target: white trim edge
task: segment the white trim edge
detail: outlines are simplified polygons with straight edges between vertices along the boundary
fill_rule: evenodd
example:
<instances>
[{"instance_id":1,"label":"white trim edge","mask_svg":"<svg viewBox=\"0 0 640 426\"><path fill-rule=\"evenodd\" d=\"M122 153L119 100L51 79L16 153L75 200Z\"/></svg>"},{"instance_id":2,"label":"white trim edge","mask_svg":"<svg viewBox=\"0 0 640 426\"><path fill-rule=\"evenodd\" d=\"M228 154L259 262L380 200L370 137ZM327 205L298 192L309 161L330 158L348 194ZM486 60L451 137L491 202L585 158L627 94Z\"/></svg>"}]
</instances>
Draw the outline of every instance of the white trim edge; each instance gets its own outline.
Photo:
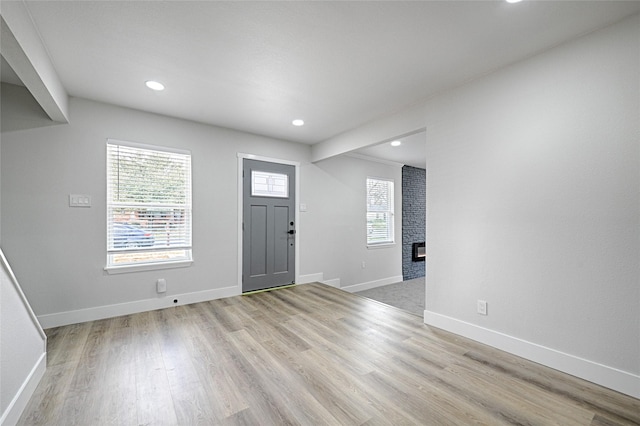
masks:
<instances>
[{"instance_id":1,"label":"white trim edge","mask_svg":"<svg viewBox=\"0 0 640 426\"><path fill-rule=\"evenodd\" d=\"M636 398L640 398L640 376L562 352L473 324L440 314L424 310L424 323L459 335L493 347L560 371L617 391Z\"/></svg>"},{"instance_id":2,"label":"white trim edge","mask_svg":"<svg viewBox=\"0 0 640 426\"><path fill-rule=\"evenodd\" d=\"M319 281L323 284L331 286L335 288L340 288L341 283L340 282L340 278L336 278L334 279Z\"/></svg>"},{"instance_id":3,"label":"white trim edge","mask_svg":"<svg viewBox=\"0 0 640 426\"><path fill-rule=\"evenodd\" d=\"M49 328L78 323L120 316L165 308L235 296L241 294L236 285L234 286L188 293L169 295L163 295L153 299L147 299L119 304L107 305L71 311L42 315L37 317L44 328ZM178 299L177 303L172 302Z\"/></svg>"},{"instance_id":4,"label":"white trim edge","mask_svg":"<svg viewBox=\"0 0 640 426\"><path fill-rule=\"evenodd\" d=\"M374 288L386 285L402 282L404 277L400 276L394 276L382 279L352 285L341 287L341 289L351 293L368 290Z\"/></svg>"},{"instance_id":5,"label":"white trim edge","mask_svg":"<svg viewBox=\"0 0 640 426\"><path fill-rule=\"evenodd\" d=\"M42 326L28 301L6 257L2 249L0 247L0 261L12 284L14 289L17 294L34 325L44 342L43 345L45 353L46 351L46 341L47 337Z\"/></svg>"},{"instance_id":6,"label":"white trim edge","mask_svg":"<svg viewBox=\"0 0 640 426\"><path fill-rule=\"evenodd\" d=\"M107 266L103 269L109 274L118 274L157 270L189 267L193 264L193 260L181 260L179 261L162 262L139 264L133 264L118 266Z\"/></svg>"},{"instance_id":7,"label":"white trim edge","mask_svg":"<svg viewBox=\"0 0 640 426\"><path fill-rule=\"evenodd\" d=\"M378 163L400 168L404 166L404 164L399 162L388 160L383 159L367 155L354 152L350 152L342 155L346 156L366 161Z\"/></svg>"},{"instance_id":8,"label":"white trim edge","mask_svg":"<svg viewBox=\"0 0 640 426\"><path fill-rule=\"evenodd\" d=\"M38 360L14 397L8 406L0 419L0 425L15 425L18 421L41 380L46 370L46 364L47 352L43 352Z\"/></svg>"},{"instance_id":9,"label":"white trim edge","mask_svg":"<svg viewBox=\"0 0 640 426\"><path fill-rule=\"evenodd\" d=\"M299 275L298 279L297 284L306 284L316 282L320 282L324 279L323 277L323 273L317 273L313 274Z\"/></svg>"}]
</instances>

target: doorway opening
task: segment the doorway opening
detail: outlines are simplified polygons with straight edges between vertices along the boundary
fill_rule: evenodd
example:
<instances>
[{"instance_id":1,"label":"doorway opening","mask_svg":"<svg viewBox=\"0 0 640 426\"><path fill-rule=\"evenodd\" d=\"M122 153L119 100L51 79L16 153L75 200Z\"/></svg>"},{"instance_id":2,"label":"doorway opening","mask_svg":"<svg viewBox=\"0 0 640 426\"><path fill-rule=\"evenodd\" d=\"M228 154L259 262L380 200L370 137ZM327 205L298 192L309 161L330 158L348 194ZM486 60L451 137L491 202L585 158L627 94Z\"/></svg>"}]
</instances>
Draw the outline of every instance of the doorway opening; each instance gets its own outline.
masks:
<instances>
[{"instance_id":1,"label":"doorway opening","mask_svg":"<svg viewBox=\"0 0 640 426\"><path fill-rule=\"evenodd\" d=\"M397 260L402 263L402 281L396 283L370 289L356 293L361 295L405 310L422 316L426 306L426 186L426 129L423 128L409 134L372 146L359 149L355 153L378 160L389 161L402 164L402 258Z\"/></svg>"}]
</instances>

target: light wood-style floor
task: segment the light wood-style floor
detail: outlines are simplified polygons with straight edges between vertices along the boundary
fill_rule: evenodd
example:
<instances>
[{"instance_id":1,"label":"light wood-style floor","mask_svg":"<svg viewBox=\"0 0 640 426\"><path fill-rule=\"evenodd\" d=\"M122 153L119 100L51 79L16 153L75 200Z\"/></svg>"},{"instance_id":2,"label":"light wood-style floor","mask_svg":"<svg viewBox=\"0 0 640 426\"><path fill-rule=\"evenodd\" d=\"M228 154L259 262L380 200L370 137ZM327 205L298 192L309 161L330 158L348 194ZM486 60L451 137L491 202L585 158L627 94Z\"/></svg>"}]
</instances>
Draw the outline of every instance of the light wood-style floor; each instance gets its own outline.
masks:
<instances>
[{"instance_id":1,"label":"light wood-style floor","mask_svg":"<svg viewBox=\"0 0 640 426\"><path fill-rule=\"evenodd\" d=\"M288 425L465 425L469 424L568 425L640 425L640 401L424 325L419 317L386 305L319 284L310 284L247 296L242 296L46 330L49 337L47 372L19 422L23 425Z\"/></svg>"}]
</instances>

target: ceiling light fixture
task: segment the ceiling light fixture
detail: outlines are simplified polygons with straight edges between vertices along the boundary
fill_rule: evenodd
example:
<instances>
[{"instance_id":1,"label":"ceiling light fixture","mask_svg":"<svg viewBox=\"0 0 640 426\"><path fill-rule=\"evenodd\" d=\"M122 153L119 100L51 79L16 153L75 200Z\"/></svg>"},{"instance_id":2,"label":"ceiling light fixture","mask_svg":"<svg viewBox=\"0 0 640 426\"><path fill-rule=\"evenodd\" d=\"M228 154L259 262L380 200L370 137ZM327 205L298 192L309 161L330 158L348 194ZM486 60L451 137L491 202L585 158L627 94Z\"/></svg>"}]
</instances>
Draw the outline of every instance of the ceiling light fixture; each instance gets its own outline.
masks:
<instances>
[{"instance_id":1,"label":"ceiling light fixture","mask_svg":"<svg viewBox=\"0 0 640 426\"><path fill-rule=\"evenodd\" d=\"M292 124L295 126L302 126L304 125L304 121L301 119L296 119L292 121Z\"/></svg>"},{"instance_id":2,"label":"ceiling light fixture","mask_svg":"<svg viewBox=\"0 0 640 426\"><path fill-rule=\"evenodd\" d=\"M400 146L403 143L399 140L395 140L391 142L390 145L394 147Z\"/></svg>"},{"instance_id":3,"label":"ceiling light fixture","mask_svg":"<svg viewBox=\"0 0 640 426\"><path fill-rule=\"evenodd\" d=\"M509 3L518 3L522 1L523 0L505 0Z\"/></svg>"},{"instance_id":4,"label":"ceiling light fixture","mask_svg":"<svg viewBox=\"0 0 640 426\"><path fill-rule=\"evenodd\" d=\"M165 89L165 86L161 83L156 81L150 80L145 82L145 85L149 88L156 91L161 91Z\"/></svg>"}]
</instances>

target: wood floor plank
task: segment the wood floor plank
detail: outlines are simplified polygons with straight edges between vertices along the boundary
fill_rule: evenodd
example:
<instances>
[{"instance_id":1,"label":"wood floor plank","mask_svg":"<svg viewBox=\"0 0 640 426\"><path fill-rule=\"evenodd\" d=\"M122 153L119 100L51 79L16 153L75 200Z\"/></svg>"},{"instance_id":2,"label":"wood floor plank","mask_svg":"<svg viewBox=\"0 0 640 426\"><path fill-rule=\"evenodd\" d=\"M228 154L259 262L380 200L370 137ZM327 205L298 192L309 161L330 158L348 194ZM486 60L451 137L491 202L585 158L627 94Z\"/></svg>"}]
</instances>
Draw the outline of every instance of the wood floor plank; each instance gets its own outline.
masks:
<instances>
[{"instance_id":1,"label":"wood floor plank","mask_svg":"<svg viewBox=\"0 0 640 426\"><path fill-rule=\"evenodd\" d=\"M390 375L403 382L425 401L437 401L433 408L448 418L464 418L466 424L488 424L493 425L512 424L511 420L507 421L501 413L496 415L495 411L488 407L480 400L471 397L466 388L453 385L449 382L445 382L440 378L444 370L430 363L424 364L419 361L409 361L395 357L390 361L380 365L380 371Z\"/></svg>"},{"instance_id":2,"label":"wood floor plank","mask_svg":"<svg viewBox=\"0 0 640 426\"><path fill-rule=\"evenodd\" d=\"M309 295L299 295L300 292L295 291L295 289L287 288L280 291L272 292L272 296L282 301L296 310L296 313L310 314L322 311L327 304L324 300L314 300L309 297Z\"/></svg>"},{"instance_id":3,"label":"wood floor plank","mask_svg":"<svg viewBox=\"0 0 640 426\"><path fill-rule=\"evenodd\" d=\"M221 426L253 426L261 424L264 424L260 416L255 414L251 409L247 409L240 412L234 414L222 420L220 423Z\"/></svg>"},{"instance_id":4,"label":"wood floor plank","mask_svg":"<svg viewBox=\"0 0 640 426\"><path fill-rule=\"evenodd\" d=\"M424 325L420 317L322 284L314 283L263 293L228 298L46 330L48 337L48 369L19 421L18 425L84 426L123 425L435 425L500 424L589 426L640 425L640 401L455 335Z\"/></svg>"},{"instance_id":5,"label":"wood floor plank","mask_svg":"<svg viewBox=\"0 0 640 426\"><path fill-rule=\"evenodd\" d=\"M258 319L254 324L245 326L245 330L251 334L253 338L260 342L269 341L276 341L287 347L289 352L302 351L310 349L311 345L298 334L289 330L286 326L286 322L282 323L268 317Z\"/></svg>"},{"instance_id":6,"label":"wood floor plank","mask_svg":"<svg viewBox=\"0 0 640 426\"><path fill-rule=\"evenodd\" d=\"M63 416L62 411L77 365L72 363L61 363L47 368L47 370L42 380L38 386L17 425L19 426L38 425L55 425Z\"/></svg>"},{"instance_id":7,"label":"wood floor plank","mask_svg":"<svg viewBox=\"0 0 640 426\"><path fill-rule=\"evenodd\" d=\"M558 398L554 395L543 391L528 383L516 379L512 376L489 368L481 368L473 364L462 362L456 362L446 369L448 371L465 378L465 382L477 381L479 388L486 390L498 383L501 389L496 389L495 392L505 392L501 397L506 401L513 401L518 407L518 411L527 411L538 423L564 425L569 424L587 424L593 419L593 413L569 401Z\"/></svg>"},{"instance_id":8,"label":"wood floor plank","mask_svg":"<svg viewBox=\"0 0 640 426\"><path fill-rule=\"evenodd\" d=\"M375 419L385 418L391 424L409 424L409 419L396 406L396 401L381 398L368 387L363 375L353 374L351 367L335 363L333 359L326 352L311 349L300 354L299 361L302 375L309 381L310 385L318 394L316 398L327 405L328 409L338 418L346 416L352 416L357 419L367 417L363 424ZM360 424L357 422L345 423L344 424Z\"/></svg>"},{"instance_id":9,"label":"wood floor plank","mask_svg":"<svg viewBox=\"0 0 640 426\"><path fill-rule=\"evenodd\" d=\"M469 351L465 356L481 364L505 373L523 382L529 383L559 398L570 400L584 408L613 419L621 424L640 424L640 400L609 390L588 382L539 365L521 358L509 355L491 348L483 348L483 351Z\"/></svg>"},{"instance_id":10,"label":"wood floor plank","mask_svg":"<svg viewBox=\"0 0 640 426\"><path fill-rule=\"evenodd\" d=\"M133 344L135 360L136 399L137 421L138 425L177 425L177 420L169 387L169 383L160 348L160 335L152 312L146 312L134 316L133 325L136 329L136 337Z\"/></svg>"},{"instance_id":11,"label":"wood floor plank","mask_svg":"<svg viewBox=\"0 0 640 426\"><path fill-rule=\"evenodd\" d=\"M77 363L83 352L90 328L90 323L82 323L80 324L75 324L63 327L59 327L55 329L47 330L47 343L49 355L47 359L47 365L50 366L68 362L73 362Z\"/></svg>"},{"instance_id":12,"label":"wood floor plank","mask_svg":"<svg viewBox=\"0 0 640 426\"><path fill-rule=\"evenodd\" d=\"M209 399L200 381L200 377L193 365L193 358L187 349L182 330L187 326L183 314L183 310L173 308L154 312L158 324L162 357L167 376L169 390L171 394L176 417L178 424L200 425L215 424L219 417L212 409L209 403Z\"/></svg>"},{"instance_id":13,"label":"wood floor plank","mask_svg":"<svg viewBox=\"0 0 640 426\"><path fill-rule=\"evenodd\" d=\"M260 343L255 340L245 331L233 332L232 342L245 356L246 360L251 363L257 384L264 394L271 396L273 406L276 406L284 421L296 424L335 424L336 420L316 399L311 397L307 391L298 387L295 373L292 369L287 368L269 353Z\"/></svg>"},{"instance_id":14,"label":"wood floor plank","mask_svg":"<svg viewBox=\"0 0 640 426\"><path fill-rule=\"evenodd\" d=\"M85 347L77 367L62 409L62 416L68 425L109 424L136 424L136 418L134 410L135 402L135 382L133 375L130 347L131 337L126 316L93 322Z\"/></svg>"},{"instance_id":15,"label":"wood floor plank","mask_svg":"<svg viewBox=\"0 0 640 426\"><path fill-rule=\"evenodd\" d=\"M239 386L239 379L229 364L232 356L225 351L218 350L224 345L220 345L221 341L212 341L207 338L207 333L202 333L200 327L194 327L183 330L185 345L191 359L194 370L198 376L200 384L207 396L210 406L220 420L250 407L244 395L248 390Z\"/></svg>"},{"instance_id":16,"label":"wood floor plank","mask_svg":"<svg viewBox=\"0 0 640 426\"><path fill-rule=\"evenodd\" d=\"M335 362L343 365L351 369L354 374L366 374L374 370L374 366L368 362L370 353L360 353L358 357L354 357L349 348L351 341L335 332L329 327L320 324L312 318L300 317L287 323L287 328L303 335L314 336L314 347L318 350L323 352Z\"/></svg>"},{"instance_id":17,"label":"wood floor plank","mask_svg":"<svg viewBox=\"0 0 640 426\"><path fill-rule=\"evenodd\" d=\"M331 363L311 349L298 352L293 352L288 349L285 342L268 340L260 343L276 359L281 360L294 375L299 389L303 389L308 398L313 398L327 410L339 424L359 424L369 419L372 414L370 409L371 401L361 392L357 392L358 384L353 380L349 380L348 376L339 370ZM331 374L329 379L325 369L330 369Z\"/></svg>"},{"instance_id":18,"label":"wood floor plank","mask_svg":"<svg viewBox=\"0 0 640 426\"><path fill-rule=\"evenodd\" d=\"M106 350L98 367L103 376L98 376L99 384L110 391L106 394L98 387L92 386L89 391L93 399L100 399L101 403L96 406L96 418L101 422L108 425L137 425L135 355L133 349L133 338L131 324L132 316L123 316L112 319L109 334L111 343Z\"/></svg>"}]
</instances>

